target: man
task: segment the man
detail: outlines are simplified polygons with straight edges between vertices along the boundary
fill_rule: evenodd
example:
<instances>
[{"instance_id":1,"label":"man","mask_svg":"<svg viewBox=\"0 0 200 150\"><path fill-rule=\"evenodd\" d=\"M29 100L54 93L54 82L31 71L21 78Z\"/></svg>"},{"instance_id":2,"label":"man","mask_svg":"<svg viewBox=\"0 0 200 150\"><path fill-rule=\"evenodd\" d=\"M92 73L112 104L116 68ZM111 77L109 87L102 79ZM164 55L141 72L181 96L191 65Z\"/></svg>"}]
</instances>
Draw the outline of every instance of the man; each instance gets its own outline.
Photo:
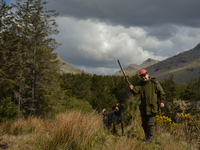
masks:
<instances>
[{"instance_id":1,"label":"man","mask_svg":"<svg viewBox=\"0 0 200 150\"><path fill-rule=\"evenodd\" d=\"M142 126L144 130L145 134L145 139L146 137L145 143L151 143L153 138L154 132L154 124L157 112L158 114L159 112L159 108L163 108L164 107L164 103L160 101L162 100L163 102L165 99L165 95L164 91L158 81L154 78L151 79L149 74L146 69L142 69L139 73L140 74L141 82L139 82L137 86L129 85L129 87L132 93L135 94L140 94L141 98L140 110L142 122Z\"/></svg>"}]
</instances>

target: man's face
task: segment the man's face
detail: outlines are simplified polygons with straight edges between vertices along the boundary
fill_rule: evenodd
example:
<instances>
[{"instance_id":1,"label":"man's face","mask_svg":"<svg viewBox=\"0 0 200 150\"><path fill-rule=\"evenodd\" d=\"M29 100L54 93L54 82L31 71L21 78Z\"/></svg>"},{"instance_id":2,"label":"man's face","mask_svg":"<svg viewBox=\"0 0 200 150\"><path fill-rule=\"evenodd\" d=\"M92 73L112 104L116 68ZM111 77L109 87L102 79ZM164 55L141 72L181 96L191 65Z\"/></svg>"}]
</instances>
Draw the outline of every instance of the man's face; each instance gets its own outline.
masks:
<instances>
[{"instance_id":1,"label":"man's face","mask_svg":"<svg viewBox=\"0 0 200 150\"><path fill-rule=\"evenodd\" d=\"M149 80L149 75L150 74L146 73L141 75L140 76L142 80L142 81L147 82L145 81Z\"/></svg>"}]
</instances>

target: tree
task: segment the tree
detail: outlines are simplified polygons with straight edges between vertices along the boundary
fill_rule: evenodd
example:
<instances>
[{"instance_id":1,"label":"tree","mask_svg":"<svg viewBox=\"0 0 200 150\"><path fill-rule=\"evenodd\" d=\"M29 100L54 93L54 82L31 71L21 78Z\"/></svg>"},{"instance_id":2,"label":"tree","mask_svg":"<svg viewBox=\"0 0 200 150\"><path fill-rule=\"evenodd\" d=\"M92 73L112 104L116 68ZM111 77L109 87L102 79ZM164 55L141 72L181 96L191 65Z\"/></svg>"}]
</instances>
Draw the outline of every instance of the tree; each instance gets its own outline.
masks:
<instances>
[{"instance_id":1,"label":"tree","mask_svg":"<svg viewBox=\"0 0 200 150\"><path fill-rule=\"evenodd\" d=\"M190 82L187 83L186 88L182 95L182 98L190 101L199 101L200 97L199 90L200 92L200 77L197 79L191 79Z\"/></svg>"},{"instance_id":2,"label":"tree","mask_svg":"<svg viewBox=\"0 0 200 150\"><path fill-rule=\"evenodd\" d=\"M59 45L50 35L59 33L56 28L58 26L53 18L59 15L54 12L56 11L46 11L44 5L48 2L41 0L28 0L24 1L20 0L17 0L15 7L17 9L16 13L15 20L19 27L18 34L23 39L22 46L22 54L23 52L22 62L24 63L24 67L22 73L25 78L25 82L23 83L25 88L23 93L21 97L23 97L23 102L21 103L25 117L31 114L39 115L43 114L51 109L53 103L52 103L58 93L59 89L58 76L59 70L59 66L56 60L57 56L53 51Z\"/></svg>"},{"instance_id":3,"label":"tree","mask_svg":"<svg viewBox=\"0 0 200 150\"><path fill-rule=\"evenodd\" d=\"M16 84L15 78L16 79L19 63L17 62L16 61L18 55L17 54L17 50L19 46L20 42L20 38L16 36L15 35L14 27L15 29L15 23L13 20L14 16L12 12L11 11L12 7L8 6L3 0L0 1L0 90L0 100L2 100L5 98L10 97L13 95L11 94Z\"/></svg>"},{"instance_id":4,"label":"tree","mask_svg":"<svg viewBox=\"0 0 200 150\"><path fill-rule=\"evenodd\" d=\"M12 7L7 5L3 0L1 0L0 3L0 90L0 122L6 119L13 119L19 116L19 107L17 107L15 101L10 100L12 96L13 98L13 91L16 85L16 81L18 69L19 65L16 59L18 55L17 54L18 46L19 48L20 38L14 35L15 31L13 30L15 27L15 23L13 20L14 16L12 12L11 11Z\"/></svg>"},{"instance_id":5,"label":"tree","mask_svg":"<svg viewBox=\"0 0 200 150\"><path fill-rule=\"evenodd\" d=\"M17 0L16 4L11 7L7 6L4 1L1 0L0 14L1 18L0 27L1 31L0 32L0 55L1 60L0 63L0 85L2 89L0 95L0 100L4 98L11 97L13 102L18 105L23 116L36 115L41 115L45 116L53 107L54 103L58 97L60 88L58 80L60 71L57 59L57 55L53 52L59 45L54 39L49 37L53 34L57 34L57 25L54 19L58 14L53 11L49 11L43 6L48 2L41 0ZM10 11L13 6L15 11Z\"/></svg>"},{"instance_id":6,"label":"tree","mask_svg":"<svg viewBox=\"0 0 200 150\"><path fill-rule=\"evenodd\" d=\"M161 86L162 86L164 90L166 95L166 99L171 100L173 103L173 99L178 97L177 96L176 86L173 78L174 76L172 73L167 80L166 78L162 84L161 82Z\"/></svg>"}]
</instances>

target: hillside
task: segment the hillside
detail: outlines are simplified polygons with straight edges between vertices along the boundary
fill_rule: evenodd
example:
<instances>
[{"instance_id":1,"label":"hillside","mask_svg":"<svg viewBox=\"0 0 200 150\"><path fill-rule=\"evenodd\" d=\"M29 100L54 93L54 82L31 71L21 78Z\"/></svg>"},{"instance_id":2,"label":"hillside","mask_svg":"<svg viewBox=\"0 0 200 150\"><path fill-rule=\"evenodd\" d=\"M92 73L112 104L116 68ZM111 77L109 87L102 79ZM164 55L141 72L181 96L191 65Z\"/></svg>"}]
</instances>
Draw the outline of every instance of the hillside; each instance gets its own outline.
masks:
<instances>
[{"instance_id":1,"label":"hillside","mask_svg":"<svg viewBox=\"0 0 200 150\"><path fill-rule=\"evenodd\" d=\"M147 68L146 67L150 66L159 62L159 60L155 60L150 58L148 59L141 64L139 65L135 64L131 64L127 66L124 66L123 68L126 74L130 76L135 74L139 72L137 71L143 68ZM114 75L122 75L122 71L120 70Z\"/></svg>"},{"instance_id":2,"label":"hillside","mask_svg":"<svg viewBox=\"0 0 200 150\"><path fill-rule=\"evenodd\" d=\"M71 73L75 74L82 73L87 73L85 72L82 70L81 70L78 68L71 65L62 59L58 56L57 58L60 63L61 73Z\"/></svg>"},{"instance_id":3,"label":"hillside","mask_svg":"<svg viewBox=\"0 0 200 150\"><path fill-rule=\"evenodd\" d=\"M174 75L174 81L175 81L177 85L184 85L193 78L195 79L199 78L200 70L200 44L197 45L197 46L192 49L185 51L167 59L159 62L159 61L151 59L149 59L145 61L140 65L131 64L127 66L124 67L124 72L125 70L126 74L130 76L138 73L140 69L145 68L149 72L151 77L156 77L158 80L163 81L167 78L172 74ZM116 73L116 75L122 75L122 74L121 70Z\"/></svg>"},{"instance_id":4,"label":"hillside","mask_svg":"<svg viewBox=\"0 0 200 150\"><path fill-rule=\"evenodd\" d=\"M152 77L156 77L157 78L161 81L164 81L164 79L169 77L172 73L174 76L174 81L175 81L177 85L182 85L186 84L186 82L191 80L193 78L199 78L200 70L200 44L197 45L197 46L192 49L185 51L167 59L160 62L156 64L150 66L146 68Z\"/></svg>"},{"instance_id":5,"label":"hillside","mask_svg":"<svg viewBox=\"0 0 200 150\"><path fill-rule=\"evenodd\" d=\"M175 81L177 85L184 85L193 78L197 79L198 77L199 79L200 69L200 44L197 45L197 46L192 49L183 52L162 61L155 60L150 58L145 61L141 64L140 65L134 64L130 64L126 66L123 67L124 71L125 71L126 75L131 76L138 73L139 70L143 68L147 69L151 76L152 77L156 77L158 80L163 81L167 78L172 74L174 75L174 81ZM63 60L59 57L58 56L58 60L60 61L61 68L61 72L66 73L75 73L73 74L82 73L86 73L78 68L71 65ZM123 75L120 69L119 71L114 74L116 75Z\"/></svg>"}]
</instances>

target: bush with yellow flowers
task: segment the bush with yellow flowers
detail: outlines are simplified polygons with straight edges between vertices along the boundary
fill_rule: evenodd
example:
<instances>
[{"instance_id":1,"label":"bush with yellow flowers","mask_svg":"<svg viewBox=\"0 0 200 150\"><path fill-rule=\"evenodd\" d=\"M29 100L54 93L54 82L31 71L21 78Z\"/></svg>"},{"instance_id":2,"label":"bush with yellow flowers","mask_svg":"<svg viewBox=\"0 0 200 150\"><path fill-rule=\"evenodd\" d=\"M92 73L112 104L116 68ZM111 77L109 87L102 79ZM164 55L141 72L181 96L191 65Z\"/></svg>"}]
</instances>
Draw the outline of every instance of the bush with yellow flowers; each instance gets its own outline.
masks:
<instances>
[{"instance_id":1,"label":"bush with yellow flowers","mask_svg":"<svg viewBox=\"0 0 200 150\"><path fill-rule=\"evenodd\" d=\"M193 118L189 115L191 114L185 114L181 113L180 117L180 121L186 122L184 121L189 121Z\"/></svg>"},{"instance_id":2,"label":"bush with yellow flowers","mask_svg":"<svg viewBox=\"0 0 200 150\"><path fill-rule=\"evenodd\" d=\"M167 125L171 124L172 121L171 118L165 116L161 116L157 115L156 118L156 122L162 125Z\"/></svg>"},{"instance_id":3,"label":"bush with yellow flowers","mask_svg":"<svg viewBox=\"0 0 200 150\"><path fill-rule=\"evenodd\" d=\"M199 141L200 129L200 125L199 114L195 115L196 116L192 116L189 114L185 114L181 113L180 118L180 123L182 126L183 130L185 133L186 138L189 143L191 143L193 139L194 140L196 139L198 143Z\"/></svg>"},{"instance_id":4,"label":"bush with yellow flowers","mask_svg":"<svg viewBox=\"0 0 200 150\"><path fill-rule=\"evenodd\" d=\"M191 144L195 144L195 143L199 145L200 147L200 115L198 114L194 116L192 116L189 114L185 114L181 113L178 120L179 120L178 123L174 123L171 118L165 116L161 116L157 115L156 118L155 124L157 128L160 127L167 129L171 134L174 134L180 136L189 143Z\"/></svg>"},{"instance_id":5,"label":"bush with yellow flowers","mask_svg":"<svg viewBox=\"0 0 200 150\"><path fill-rule=\"evenodd\" d=\"M178 125L172 121L172 119L166 116L161 116L157 115L156 118L155 124L158 126L162 126L170 130L171 131L175 130L176 128L177 130Z\"/></svg>"}]
</instances>

